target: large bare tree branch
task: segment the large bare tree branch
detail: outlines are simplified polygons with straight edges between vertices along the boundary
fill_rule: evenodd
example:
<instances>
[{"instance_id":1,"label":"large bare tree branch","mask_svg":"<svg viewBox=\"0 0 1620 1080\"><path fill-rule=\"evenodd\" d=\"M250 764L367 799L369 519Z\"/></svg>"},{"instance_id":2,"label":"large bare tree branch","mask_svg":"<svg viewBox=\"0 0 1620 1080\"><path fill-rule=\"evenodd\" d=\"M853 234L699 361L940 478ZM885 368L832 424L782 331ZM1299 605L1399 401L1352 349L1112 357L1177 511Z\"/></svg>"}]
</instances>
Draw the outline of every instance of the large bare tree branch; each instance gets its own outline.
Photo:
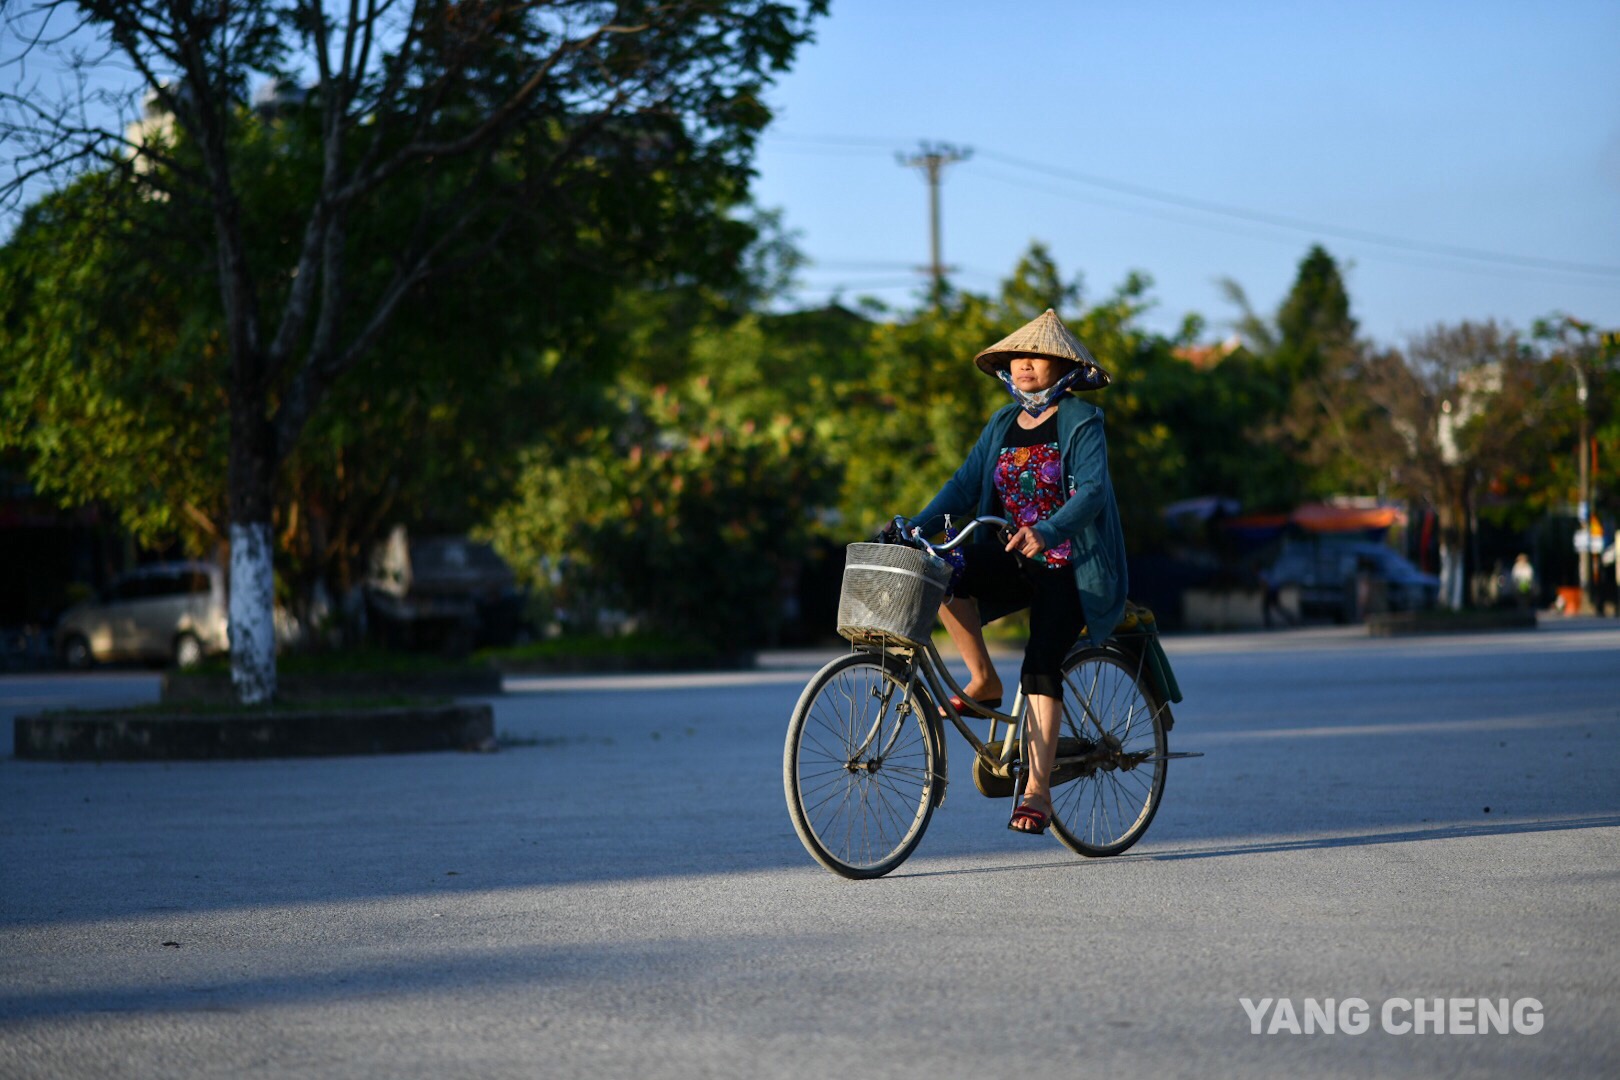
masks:
<instances>
[{"instance_id":1,"label":"large bare tree branch","mask_svg":"<svg viewBox=\"0 0 1620 1080\"><path fill-rule=\"evenodd\" d=\"M426 138L427 123L444 101L443 97L462 69L458 66L450 66L426 93L423 105L411 111L416 122L409 142L378 163L374 155L380 149L391 113L386 110L365 165L355 170L349 183L332 197L334 202L346 202L373 190L415 162L461 155L486 144L514 122L564 61L586 53L607 38L645 34L654 27L651 21L628 25L606 22L581 37L565 40L536 62L531 73L472 129L452 140ZM385 103L399 92L410 54L401 53L379 99ZM651 14L669 17L690 9L689 3L655 8ZM421 39L414 17L407 47L419 46Z\"/></svg>"}]
</instances>

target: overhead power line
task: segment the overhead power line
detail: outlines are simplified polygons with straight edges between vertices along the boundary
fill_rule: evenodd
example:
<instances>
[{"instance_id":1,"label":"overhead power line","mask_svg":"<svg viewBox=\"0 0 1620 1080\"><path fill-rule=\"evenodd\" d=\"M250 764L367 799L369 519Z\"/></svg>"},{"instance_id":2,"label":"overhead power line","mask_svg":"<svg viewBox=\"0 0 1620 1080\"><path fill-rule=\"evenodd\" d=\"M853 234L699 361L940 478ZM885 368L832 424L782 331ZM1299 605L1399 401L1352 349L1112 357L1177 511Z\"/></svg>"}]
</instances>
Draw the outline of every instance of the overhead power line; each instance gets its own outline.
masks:
<instances>
[{"instance_id":1,"label":"overhead power line","mask_svg":"<svg viewBox=\"0 0 1620 1080\"><path fill-rule=\"evenodd\" d=\"M1048 166L1040 163L988 151L982 155L991 160L1079 183L1100 187L1141 198L1262 224L1331 236L1419 253L1510 264L1526 268L1620 277L1620 267L1552 259L1490 251L1457 245L1411 240L1365 230L1331 225L1187 197L1133 183Z\"/></svg>"},{"instance_id":2,"label":"overhead power line","mask_svg":"<svg viewBox=\"0 0 1620 1080\"><path fill-rule=\"evenodd\" d=\"M1418 255L1435 256L1527 270L1620 279L1620 266L1553 259L1401 237L1358 228L1340 226L1188 196L1136 183L1064 168L979 148L977 154L984 159L1073 183L1126 195L1137 199L1252 224L1349 241ZM870 150L893 146L899 140L874 137L782 134L768 135L768 139L825 147Z\"/></svg>"},{"instance_id":3,"label":"overhead power line","mask_svg":"<svg viewBox=\"0 0 1620 1080\"><path fill-rule=\"evenodd\" d=\"M974 171L974 176L1015 187L1120 210L1130 213L1238 236L1278 243L1295 244L1298 230L1277 226L1264 226L1268 231L1258 231L1253 223L1243 224L1219 217L1199 216L1193 212L1155 205L1134 205L1121 199L1098 193L1079 194L1038 179L983 169ZM1378 260L1403 265L1503 278L1522 280L1526 269L1483 262L1460 262L1454 259L1392 251L1378 251L1373 254ZM1550 282L1587 287L1607 287L1608 282L1586 275L1534 270Z\"/></svg>"},{"instance_id":4,"label":"overhead power line","mask_svg":"<svg viewBox=\"0 0 1620 1080\"><path fill-rule=\"evenodd\" d=\"M850 270L877 270L882 271L910 269L912 264L894 260L831 260L815 258L811 260L805 269Z\"/></svg>"}]
</instances>

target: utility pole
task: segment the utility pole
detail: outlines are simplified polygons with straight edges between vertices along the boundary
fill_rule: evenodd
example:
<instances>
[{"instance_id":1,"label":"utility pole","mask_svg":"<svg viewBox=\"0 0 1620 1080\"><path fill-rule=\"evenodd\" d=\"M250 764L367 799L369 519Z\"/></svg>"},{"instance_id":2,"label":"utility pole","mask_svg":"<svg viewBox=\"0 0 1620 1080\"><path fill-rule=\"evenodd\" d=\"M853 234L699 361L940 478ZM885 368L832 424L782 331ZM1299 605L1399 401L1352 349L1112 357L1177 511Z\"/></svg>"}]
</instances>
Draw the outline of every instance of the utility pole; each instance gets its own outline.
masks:
<instances>
[{"instance_id":1,"label":"utility pole","mask_svg":"<svg viewBox=\"0 0 1620 1080\"><path fill-rule=\"evenodd\" d=\"M945 273L949 268L942 263L940 234L939 188L943 170L948 165L967 160L972 154L971 148L957 147L944 143L930 143L920 142L918 153L913 155L897 154L897 160L903 166L922 170L929 188L930 238L930 264L923 270L931 275L933 297L936 305L943 294Z\"/></svg>"}]
</instances>

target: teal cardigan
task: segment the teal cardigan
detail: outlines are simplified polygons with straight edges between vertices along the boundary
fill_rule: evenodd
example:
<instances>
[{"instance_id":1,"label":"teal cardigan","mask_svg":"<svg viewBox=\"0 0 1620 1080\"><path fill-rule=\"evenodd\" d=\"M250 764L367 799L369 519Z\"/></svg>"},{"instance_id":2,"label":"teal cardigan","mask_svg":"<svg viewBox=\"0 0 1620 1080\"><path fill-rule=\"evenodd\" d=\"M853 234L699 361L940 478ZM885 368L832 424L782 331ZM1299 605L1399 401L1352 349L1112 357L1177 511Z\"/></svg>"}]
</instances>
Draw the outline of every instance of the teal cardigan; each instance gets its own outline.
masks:
<instances>
[{"instance_id":1,"label":"teal cardigan","mask_svg":"<svg viewBox=\"0 0 1620 1080\"><path fill-rule=\"evenodd\" d=\"M1123 614L1128 584L1123 535L1108 469L1102 409L1069 394L1060 399L1057 417L1060 449L1068 488L1068 500L1052 517L1033 526L1048 548L1072 540L1074 556L1071 566L1089 624L1084 636L1094 645L1106 641ZM959 526L971 517L992 514L1003 517L994 484L994 471L1007 434L1019 410L1011 403L993 414L962 466L914 520L926 536L942 531L947 513ZM980 609L981 620L987 623L1010 612Z\"/></svg>"}]
</instances>

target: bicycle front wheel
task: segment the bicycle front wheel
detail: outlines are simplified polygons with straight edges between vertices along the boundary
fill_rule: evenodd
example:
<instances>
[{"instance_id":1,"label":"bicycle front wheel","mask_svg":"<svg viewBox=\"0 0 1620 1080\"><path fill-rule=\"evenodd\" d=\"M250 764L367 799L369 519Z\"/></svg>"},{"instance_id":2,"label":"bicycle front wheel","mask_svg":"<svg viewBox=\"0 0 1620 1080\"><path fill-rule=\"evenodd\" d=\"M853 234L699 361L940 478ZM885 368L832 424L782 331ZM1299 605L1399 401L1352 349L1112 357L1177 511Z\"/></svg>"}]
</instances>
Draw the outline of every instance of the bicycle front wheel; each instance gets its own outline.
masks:
<instances>
[{"instance_id":1,"label":"bicycle front wheel","mask_svg":"<svg viewBox=\"0 0 1620 1080\"><path fill-rule=\"evenodd\" d=\"M1162 798L1167 766L1166 707L1137 663L1110 649L1088 648L1073 652L1064 663L1064 713L1052 789L1054 812L1052 827L1060 842L1077 853L1089 857L1118 855L1132 846L1147 831Z\"/></svg>"},{"instance_id":2,"label":"bicycle front wheel","mask_svg":"<svg viewBox=\"0 0 1620 1080\"><path fill-rule=\"evenodd\" d=\"M856 879L882 876L901 864L913 852L928 824L935 804L933 785L938 754L937 731L924 714L927 698L919 694L914 701L906 696L906 666L897 660L853 653L828 665L807 684L790 720L784 753L784 783L789 812L799 838L816 861L838 875Z\"/></svg>"}]
</instances>

